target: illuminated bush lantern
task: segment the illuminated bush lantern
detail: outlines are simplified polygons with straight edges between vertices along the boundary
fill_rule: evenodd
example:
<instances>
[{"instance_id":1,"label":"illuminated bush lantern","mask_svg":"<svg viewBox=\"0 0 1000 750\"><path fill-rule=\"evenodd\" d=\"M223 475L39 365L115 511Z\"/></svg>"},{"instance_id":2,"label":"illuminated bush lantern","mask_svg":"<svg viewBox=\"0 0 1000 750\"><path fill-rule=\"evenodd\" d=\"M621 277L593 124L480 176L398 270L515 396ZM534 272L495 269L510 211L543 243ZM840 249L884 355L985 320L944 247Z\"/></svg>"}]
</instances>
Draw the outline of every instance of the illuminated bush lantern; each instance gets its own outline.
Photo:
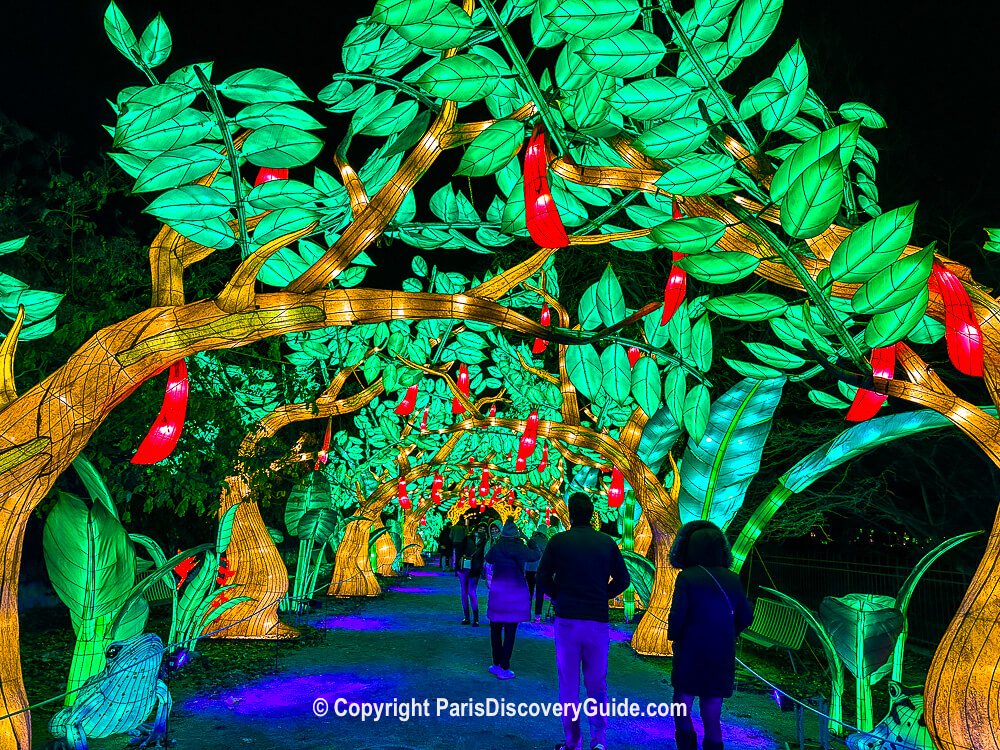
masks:
<instances>
[{"instance_id":1,"label":"illuminated bush lantern","mask_svg":"<svg viewBox=\"0 0 1000 750\"><path fill-rule=\"evenodd\" d=\"M135 459L170 467L169 454L182 432L182 363L201 362L195 388L216 388L206 352L280 335L300 392L286 404L259 397L219 505L234 596L214 622L229 638L293 637L277 609L301 606L331 567L329 595L370 597L380 590L371 562L385 572L419 560L418 530L433 534L443 513L515 494L511 512L532 522L564 515L564 496L572 486L593 493L602 519L619 522L637 584L624 603L647 607L632 644L641 653L670 654L664 627L674 578L666 553L681 521L701 517L729 525L757 468L781 395L801 387L818 408L841 410L856 424L806 457L784 456L791 467L736 539L737 568L774 512L823 473L889 440L954 424L1000 466L1000 420L952 392L919 355L943 342L956 371L981 381L992 402L998 403L998 304L964 267L928 247L909 246L916 206L883 210L877 204L876 147L866 136L886 124L872 108L853 101L831 109L809 85L808 64L796 43L770 75L732 100L722 87L728 75L763 46L778 22L782 0L700 0L678 12L668 0L644 8L635 0L584 0L459 4L444 0L380 0L347 36L341 72L317 96L330 112L351 116L346 137L310 171L323 146L306 94L286 75L258 68L218 76L210 64L157 73L170 54L171 36L159 16L138 37L113 3L104 17L109 39L147 79L115 96L114 159L150 200L145 210L164 223L150 248L151 307L94 334L60 369L19 396L13 386L15 346L53 331L59 297L0 274L0 308L13 322L0 347L0 488L3 498L3 589L15 591L25 521L112 409L156 373L172 367L162 411ZM1000 748L989 707L1000 702L997 582L991 572L1000 552L998 525L971 588L936 652L925 688L928 731L939 749ZM265 474L303 463L313 474L288 503L284 529L300 541L294 587L252 496L259 444L294 423L335 417L342 429L297 444ZM607 245L637 253L669 254L671 269L649 304L630 309L613 267L603 268L572 311L560 299L558 267L581 246ZM381 248L390 240L428 253L440 248L488 253L513 244L520 262L479 279L441 271L418 256L400 292L362 287L367 268L390 261ZM0 611L0 696L9 715L0 722L0 747L28 747L30 727L18 656L18 623L12 595ZM713 361L713 324L718 320L768 323L774 339L744 341L750 358ZM212 299L185 300L184 272L214 253L234 271ZM463 148L456 179L422 190L429 213L418 209L413 189L445 150ZM555 68L536 77L508 27L557 54ZM712 381L723 367L744 378L724 393ZM835 389L811 384L825 368L840 379ZM654 31L654 16L671 26L671 49ZM921 408L881 416L885 402ZM0 244L0 253L16 252L24 240Z\"/></svg>"}]
</instances>

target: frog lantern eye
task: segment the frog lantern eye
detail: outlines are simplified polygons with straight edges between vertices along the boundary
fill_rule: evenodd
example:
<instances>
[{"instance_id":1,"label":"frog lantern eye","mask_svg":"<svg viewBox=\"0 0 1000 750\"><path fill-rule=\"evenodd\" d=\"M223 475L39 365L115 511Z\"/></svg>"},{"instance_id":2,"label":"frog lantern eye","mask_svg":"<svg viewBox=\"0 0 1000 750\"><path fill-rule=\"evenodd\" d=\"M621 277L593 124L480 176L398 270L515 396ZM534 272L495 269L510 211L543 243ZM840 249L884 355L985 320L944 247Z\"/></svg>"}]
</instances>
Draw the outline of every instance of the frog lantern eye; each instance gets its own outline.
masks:
<instances>
[{"instance_id":1,"label":"frog lantern eye","mask_svg":"<svg viewBox=\"0 0 1000 750\"><path fill-rule=\"evenodd\" d=\"M110 660L114 658L121 652L122 648L121 644L112 644L107 648L105 653L106 659Z\"/></svg>"}]
</instances>

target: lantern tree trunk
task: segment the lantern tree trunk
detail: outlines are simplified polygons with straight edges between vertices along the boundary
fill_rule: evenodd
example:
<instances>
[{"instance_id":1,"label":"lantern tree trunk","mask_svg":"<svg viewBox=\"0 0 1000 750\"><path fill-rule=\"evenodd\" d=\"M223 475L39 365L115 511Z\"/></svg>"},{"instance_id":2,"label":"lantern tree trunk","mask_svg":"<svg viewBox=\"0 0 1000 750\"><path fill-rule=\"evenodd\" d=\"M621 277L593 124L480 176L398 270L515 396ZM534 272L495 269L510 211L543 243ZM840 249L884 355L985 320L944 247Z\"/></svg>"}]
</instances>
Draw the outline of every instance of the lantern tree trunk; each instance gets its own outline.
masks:
<instances>
[{"instance_id":1,"label":"lantern tree trunk","mask_svg":"<svg viewBox=\"0 0 1000 750\"><path fill-rule=\"evenodd\" d=\"M424 514L412 513L407 513L404 518L403 531L403 562L414 567L424 567L423 551L424 543L419 531L419 523Z\"/></svg>"},{"instance_id":2,"label":"lantern tree trunk","mask_svg":"<svg viewBox=\"0 0 1000 750\"><path fill-rule=\"evenodd\" d=\"M331 583L327 591L328 595L338 597L377 597L382 591L372 569L369 551L369 539L376 519L368 518L352 521L346 525L344 535L336 551L335 564Z\"/></svg>"},{"instance_id":3,"label":"lantern tree trunk","mask_svg":"<svg viewBox=\"0 0 1000 750\"><path fill-rule=\"evenodd\" d=\"M400 574L393 568L398 552L395 543L388 531L379 535L375 542L375 554L376 558L375 569L378 574L387 577L394 577ZM385 527L379 519L372 527L372 532L377 532Z\"/></svg>"}]
</instances>

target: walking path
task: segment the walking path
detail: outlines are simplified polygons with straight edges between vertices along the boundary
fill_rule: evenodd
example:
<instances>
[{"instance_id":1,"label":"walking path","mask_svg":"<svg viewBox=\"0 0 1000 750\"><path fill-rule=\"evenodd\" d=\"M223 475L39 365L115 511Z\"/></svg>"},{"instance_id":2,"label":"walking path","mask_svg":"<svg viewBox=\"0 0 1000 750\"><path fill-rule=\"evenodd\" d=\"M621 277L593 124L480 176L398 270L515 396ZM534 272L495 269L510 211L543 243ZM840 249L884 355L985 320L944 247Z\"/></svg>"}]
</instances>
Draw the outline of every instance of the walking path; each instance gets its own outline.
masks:
<instances>
[{"instance_id":1,"label":"walking path","mask_svg":"<svg viewBox=\"0 0 1000 750\"><path fill-rule=\"evenodd\" d=\"M311 624L328 628L329 637L321 645L294 651L281 658L281 673L209 697L199 696L175 704L170 733L178 749L210 747L251 747L257 749L315 748L374 750L537 750L553 747L561 738L561 720L551 717L484 717L451 715L473 701L486 708L507 703L554 703L557 698L552 624L520 625L511 666L518 677L502 682L487 672L490 661L489 629L486 624L476 629L462 625L457 581L453 575L425 569L390 587L385 596L367 603L356 616L333 618L314 617ZM670 700L669 674L654 661L637 657L628 645L629 635L625 627L614 628L609 661L609 691L612 701L627 699L642 706ZM794 736L794 728L767 695L743 693L726 702L724 715L726 750L770 750L780 746L759 728L765 722L785 740ZM611 718L608 731L609 750L672 748L673 720L659 717ZM391 717L378 720L334 716L334 708L352 703L412 701L427 703L431 716L415 716L406 721ZM481 614L485 622L485 584L480 585ZM439 701L449 701L448 709L438 716Z\"/></svg>"}]
</instances>

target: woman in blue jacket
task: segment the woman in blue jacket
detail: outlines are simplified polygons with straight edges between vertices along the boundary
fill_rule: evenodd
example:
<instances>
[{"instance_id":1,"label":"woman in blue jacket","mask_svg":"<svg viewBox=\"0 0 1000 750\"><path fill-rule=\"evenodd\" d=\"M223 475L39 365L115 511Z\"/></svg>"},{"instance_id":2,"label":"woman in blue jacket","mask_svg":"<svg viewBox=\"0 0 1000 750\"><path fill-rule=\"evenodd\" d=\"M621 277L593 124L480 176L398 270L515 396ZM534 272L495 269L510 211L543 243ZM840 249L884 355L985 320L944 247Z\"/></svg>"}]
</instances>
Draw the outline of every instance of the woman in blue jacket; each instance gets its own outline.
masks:
<instances>
[{"instance_id":1,"label":"woman in blue jacket","mask_svg":"<svg viewBox=\"0 0 1000 750\"><path fill-rule=\"evenodd\" d=\"M504 525L499 540L486 552L485 563L492 565L492 579L490 583L487 614L490 624L493 665L488 670L500 679L511 679L516 675L509 668L518 623L530 620L530 598L524 572L524 564L539 560L540 553L534 543L529 541L527 546L512 519L508 519Z\"/></svg>"}]
</instances>

